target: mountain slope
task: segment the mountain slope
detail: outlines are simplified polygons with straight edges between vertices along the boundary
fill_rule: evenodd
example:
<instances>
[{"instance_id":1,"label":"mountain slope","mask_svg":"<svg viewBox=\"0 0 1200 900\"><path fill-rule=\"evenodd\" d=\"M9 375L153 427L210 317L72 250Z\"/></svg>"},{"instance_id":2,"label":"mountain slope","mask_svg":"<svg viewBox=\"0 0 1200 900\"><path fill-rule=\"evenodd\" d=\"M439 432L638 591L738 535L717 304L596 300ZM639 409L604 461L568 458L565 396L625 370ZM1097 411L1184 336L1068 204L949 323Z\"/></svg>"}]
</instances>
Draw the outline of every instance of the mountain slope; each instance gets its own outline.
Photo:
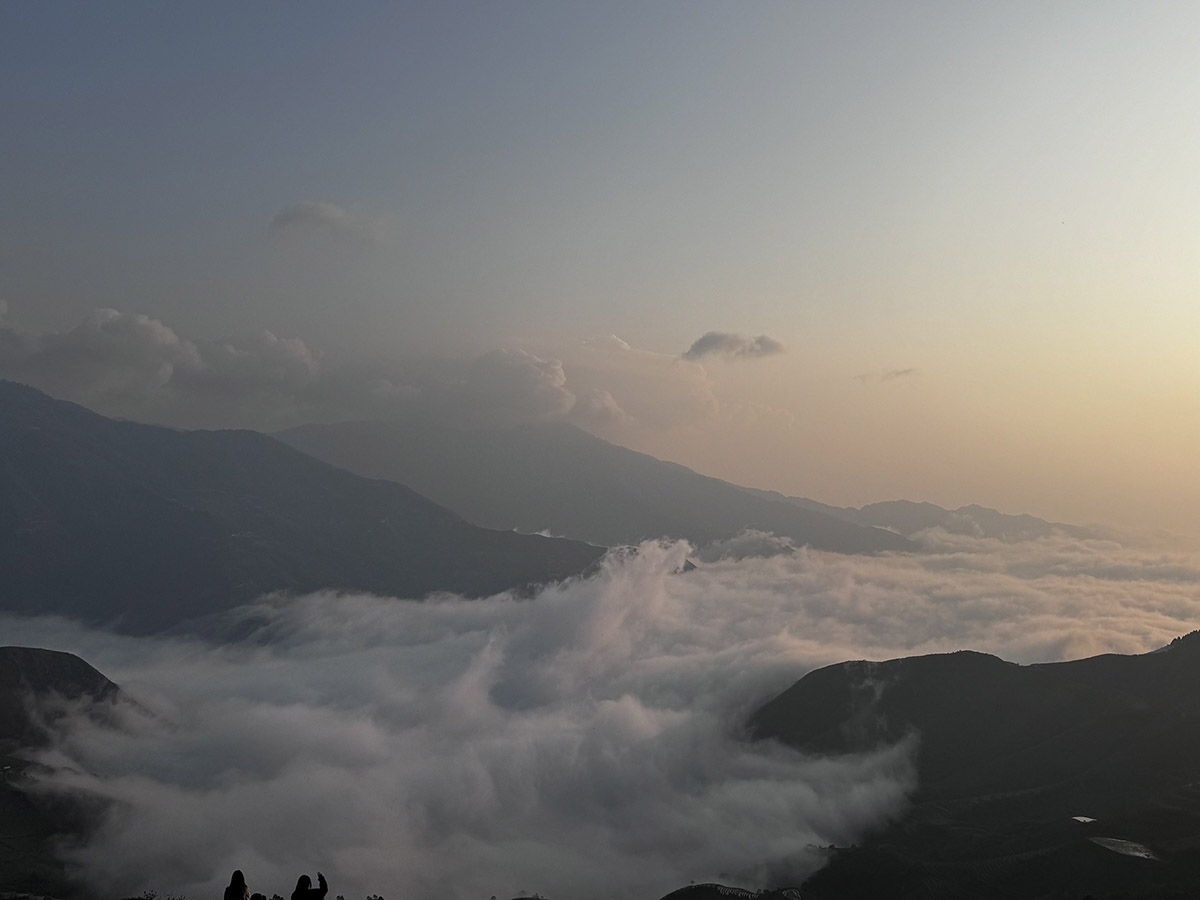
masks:
<instances>
[{"instance_id":1,"label":"mountain slope","mask_svg":"<svg viewBox=\"0 0 1200 900\"><path fill-rule=\"evenodd\" d=\"M400 484L365 479L311 458L267 436L247 431L189 432L111 420L12 382L0 382L0 581L5 587L0 608L26 613L56 612L137 631L156 630L278 590L355 589L411 598L442 590L476 596L577 574L599 559L602 549L575 542L478 528Z\"/></svg>"},{"instance_id":2,"label":"mountain slope","mask_svg":"<svg viewBox=\"0 0 1200 900\"><path fill-rule=\"evenodd\" d=\"M84 700L94 703L114 703L120 695L119 688L91 666L73 654L35 648L0 646L0 751L39 745L47 739L45 727L47 717L53 718L47 701L52 698L73 702Z\"/></svg>"},{"instance_id":3,"label":"mountain slope","mask_svg":"<svg viewBox=\"0 0 1200 900\"><path fill-rule=\"evenodd\" d=\"M563 423L528 425L510 429L469 432L424 423L364 422L296 428L279 434L280 439L305 452L365 476L392 479L408 485L476 523L489 527L548 532L611 546L660 537L684 538L698 545L733 536L747 527L767 531L819 549L856 553L912 549L912 544L898 535L858 525L781 500L761 498L733 484L703 476L685 467L617 446Z\"/></svg>"},{"instance_id":4,"label":"mountain slope","mask_svg":"<svg viewBox=\"0 0 1200 900\"><path fill-rule=\"evenodd\" d=\"M1100 896L1120 890L1132 897L1159 896L1174 883L1200 889L1200 698L1192 688L1200 681L1200 633L1194 633L1159 651L1137 656L1108 655L1065 663L1019 666L985 654L962 652L870 663L850 662L814 671L756 712L749 726L757 737L772 737L811 753L843 753L869 749L916 731L919 784L913 806L903 818L856 849L842 854L804 886L815 897L857 898L887 894L898 897ZM1145 846L1156 859L1121 854L1113 840Z\"/></svg>"},{"instance_id":5,"label":"mountain slope","mask_svg":"<svg viewBox=\"0 0 1200 900\"><path fill-rule=\"evenodd\" d=\"M54 843L68 836L84 834L98 811L83 809L77 798L51 797L32 789L40 767L19 755L47 744L46 725L62 714L63 699L102 719L123 696L119 688L87 663L72 654L26 647L0 647L0 891L66 896L79 892L79 886L70 883L65 867L54 857Z\"/></svg>"}]
</instances>

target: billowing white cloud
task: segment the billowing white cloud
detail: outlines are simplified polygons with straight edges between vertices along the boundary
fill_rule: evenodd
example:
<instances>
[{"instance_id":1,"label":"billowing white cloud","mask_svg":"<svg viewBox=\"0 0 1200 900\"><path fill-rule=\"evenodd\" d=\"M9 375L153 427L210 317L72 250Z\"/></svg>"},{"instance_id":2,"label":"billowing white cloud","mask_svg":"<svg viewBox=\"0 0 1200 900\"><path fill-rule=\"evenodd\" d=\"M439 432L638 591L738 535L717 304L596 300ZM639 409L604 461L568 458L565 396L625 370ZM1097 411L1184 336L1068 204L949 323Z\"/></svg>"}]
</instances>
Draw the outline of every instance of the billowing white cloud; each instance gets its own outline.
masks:
<instances>
[{"instance_id":1,"label":"billowing white cloud","mask_svg":"<svg viewBox=\"0 0 1200 900\"><path fill-rule=\"evenodd\" d=\"M733 333L710 331L701 336L682 355L683 359L695 361L712 356L733 360L760 358L785 352L785 347L781 342L766 335L754 337Z\"/></svg>"},{"instance_id":2,"label":"billowing white cloud","mask_svg":"<svg viewBox=\"0 0 1200 900\"><path fill-rule=\"evenodd\" d=\"M585 428L605 429L626 424L630 421L630 417L624 410L609 391L601 388L592 388L579 398L571 409L569 417L571 421Z\"/></svg>"},{"instance_id":3,"label":"billowing white cloud","mask_svg":"<svg viewBox=\"0 0 1200 900\"><path fill-rule=\"evenodd\" d=\"M721 408L710 379L702 366L665 354L630 347L622 341L623 348L609 341L584 343L565 363L569 386L581 397L611 398L613 406L621 411L622 415L582 423L603 433L618 436L644 430L662 431L711 423L718 417Z\"/></svg>"},{"instance_id":4,"label":"billowing white cloud","mask_svg":"<svg viewBox=\"0 0 1200 900\"><path fill-rule=\"evenodd\" d=\"M28 332L0 321L0 377L26 382L57 397L80 402L104 414L182 427L277 429L304 423L417 415L457 427L506 426L526 422L566 420L623 443L648 435L702 430L723 424L737 429L789 425L791 415L756 403L730 403L723 409L708 373L700 364L671 355L639 349L613 335L577 344L563 359L514 348L493 349L474 358L331 365L301 338L281 336L265 330L243 337L209 340L187 338L165 323L145 315L102 308L66 331Z\"/></svg>"},{"instance_id":5,"label":"billowing white cloud","mask_svg":"<svg viewBox=\"0 0 1200 900\"><path fill-rule=\"evenodd\" d=\"M523 350L501 350L485 353L472 362L464 376L451 384L439 398L439 413L449 416L451 421L468 426L502 426L517 422L544 421L566 415L575 404L575 395L566 387L566 378L561 361L542 359Z\"/></svg>"},{"instance_id":6,"label":"billowing white cloud","mask_svg":"<svg viewBox=\"0 0 1200 900\"><path fill-rule=\"evenodd\" d=\"M13 328L0 326L5 336L0 342L0 373L24 378L49 391L87 402L103 403L126 396L146 402L163 395L177 373L197 372L203 365L196 345L180 337L162 322L141 314L122 313L112 309L97 309L68 331L27 334Z\"/></svg>"},{"instance_id":7,"label":"billowing white cloud","mask_svg":"<svg viewBox=\"0 0 1200 900\"><path fill-rule=\"evenodd\" d=\"M29 333L0 324L0 376L27 382L55 396L83 403L105 414L158 421L176 425L224 427L283 423L309 406L306 394L320 374L319 357L297 338L281 339L267 330L244 338L221 341L195 341L183 338L163 322L144 315L99 308L66 332Z\"/></svg>"},{"instance_id":8,"label":"billowing white cloud","mask_svg":"<svg viewBox=\"0 0 1200 900\"><path fill-rule=\"evenodd\" d=\"M772 744L747 745L738 736L745 711L788 683L796 669L773 634L710 590L714 582L671 576L689 551L685 545L646 544L635 554L614 554L597 576L545 591L534 599L444 600L408 603L368 597L321 595L257 607L258 631L240 645L115 637L55 622L4 621L6 639L75 649L162 717L130 716L126 733L107 733L79 720L47 762L72 764L54 783L114 798L120 804L89 846L68 854L103 892L124 895L148 889L213 896L234 868L244 869L253 889L284 893L301 870L322 869L336 893L359 897L371 892L424 900L516 895L523 891L588 899L659 896L690 881L724 878L751 884L784 873L795 880L818 864L809 844L849 841L902 807L912 776L910 746L838 761L809 758Z\"/></svg>"},{"instance_id":9,"label":"billowing white cloud","mask_svg":"<svg viewBox=\"0 0 1200 900\"><path fill-rule=\"evenodd\" d=\"M208 425L232 424L265 427L288 423L313 412L315 405L314 387L322 375L320 355L298 338L280 338L271 332L264 330L243 338L195 342L202 362L201 368L181 373L172 383L174 393L171 413L186 415L185 423L197 422Z\"/></svg>"},{"instance_id":10,"label":"billowing white cloud","mask_svg":"<svg viewBox=\"0 0 1200 900\"><path fill-rule=\"evenodd\" d=\"M240 340L232 339L204 344L204 355L206 378L210 383L226 385L236 391L242 384L250 380L282 385L302 382L316 376L319 371L319 357L300 338L280 338L269 331L265 330Z\"/></svg>"},{"instance_id":11,"label":"billowing white cloud","mask_svg":"<svg viewBox=\"0 0 1200 900\"><path fill-rule=\"evenodd\" d=\"M751 558L764 558L779 555L789 555L796 552L796 548L791 541L771 533L755 529L746 529L730 538L717 540L697 550L696 558L708 562L715 562L723 560L739 560Z\"/></svg>"},{"instance_id":12,"label":"billowing white cloud","mask_svg":"<svg viewBox=\"0 0 1200 900\"><path fill-rule=\"evenodd\" d=\"M270 231L277 236L294 232L317 231L336 237L366 244L376 244L382 239L383 225L380 219L358 212L350 211L333 203L312 201L301 201L286 206L275 215L270 224Z\"/></svg>"},{"instance_id":13,"label":"billowing white cloud","mask_svg":"<svg viewBox=\"0 0 1200 900\"><path fill-rule=\"evenodd\" d=\"M673 576L692 552L685 544L651 545L610 556L598 576L548 589L533 599L399 601L327 594L259 604L245 620L260 623L248 642L237 644L115 636L56 620L0 619L6 641L76 651L113 677L161 719L132 718L128 734L105 733L78 721L49 760L97 774L60 773L54 784L98 792L122 803L91 845L70 855L115 896L151 889L216 896L232 868L245 869L253 888L285 894L299 872L319 868L330 876L333 893L434 898L514 896L523 891L588 900L657 897L692 880L716 879L753 886L797 881L815 863L807 843L847 842L902 806L912 773L908 746L861 758L811 759L768 744L746 745L737 738L746 714L814 667L852 658L879 659L972 647L1025 663L1154 649L1200 624L1200 560L1194 550L1055 536L1027 542L998 542L930 530L923 554L858 557L799 550L769 558L725 559Z\"/></svg>"}]
</instances>

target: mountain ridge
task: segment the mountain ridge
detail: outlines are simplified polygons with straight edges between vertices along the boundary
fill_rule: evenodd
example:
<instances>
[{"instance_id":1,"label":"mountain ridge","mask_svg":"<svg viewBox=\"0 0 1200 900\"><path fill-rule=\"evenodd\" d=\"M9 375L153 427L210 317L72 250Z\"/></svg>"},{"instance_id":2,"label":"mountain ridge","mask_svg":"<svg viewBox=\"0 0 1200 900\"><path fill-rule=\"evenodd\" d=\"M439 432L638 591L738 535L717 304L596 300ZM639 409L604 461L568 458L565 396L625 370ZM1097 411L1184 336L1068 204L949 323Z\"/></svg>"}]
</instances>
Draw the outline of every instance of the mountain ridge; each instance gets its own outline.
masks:
<instances>
[{"instance_id":1,"label":"mountain ridge","mask_svg":"<svg viewBox=\"0 0 1200 900\"><path fill-rule=\"evenodd\" d=\"M1167 897L1172 884L1200 884L1200 698L1189 688L1200 680L1200 632L1192 632L1153 652L1132 655L1110 654L1063 662L1020 665L970 650L878 661L848 661L812 671L754 712L747 727L753 738L772 738L811 754L859 753L915 735L918 784L908 811L855 848L843 850L804 884L805 895L849 900L886 895L905 899L944 896L971 898L1103 896L1121 891L1128 897ZM1123 845L1149 848L1150 858L1121 855Z\"/></svg>"},{"instance_id":2,"label":"mountain ridge","mask_svg":"<svg viewBox=\"0 0 1200 900\"><path fill-rule=\"evenodd\" d=\"M20 613L56 612L133 631L155 631L215 613L273 591L302 592L320 589L360 590L401 597L419 597L438 590L480 596L577 575L596 563L604 549L579 542L479 528L399 483L362 478L310 457L266 435L249 431L186 431L113 420L14 382L0 382L0 580L7 585L3 608Z\"/></svg>"},{"instance_id":3,"label":"mountain ridge","mask_svg":"<svg viewBox=\"0 0 1200 900\"><path fill-rule=\"evenodd\" d=\"M88 892L76 882L54 852L63 838L82 839L96 823L98 812L84 797L52 795L36 789L39 774L49 770L25 757L52 742L50 727L68 713L64 705L109 725L117 703L131 702L118 686L80 657L67 652L28 647L0 646L0 889L21 894L88 897Z\"/></svg>"},{"instance_id":4,"label":"mountain ridge","mask_svg":"<svg viewBox=\"0 0 1200 900\"><path fill-rule=\"evenodd\" d=\"M621 447L565 423L535 423L504 429L465 431L414 420L300 426L279 433L280 439L303 451L367 477L386 478L405 483L477 524L533 532L545 531L612 547L662 537L683 538L698 546L733 537L747 529L766 531L818 549L854 553L916 550L908 539L881 529L856 524L780 500L765 500L737 485L699 474L684 466Z\"/></svg>"},{"instance_id":5,"label":"mountain ridge","mask_svg":"<svg viewBox=\"0 0 1200 900\"><path fill-rule=\"evenodd\" d=\"M970 504L954 509L948 509L925 501L897 500L879 501L859 507L838 507L804 497L789 496L776 491L746 488L753 493L831 515L857 524L889 529L909 537L929 528L942 528L950 532L1009 541L1037 538L1060 532L1076 537L1087 538L1097 536L1097 529L1049 521L1027 514L1010 514L977 504Z\"/></svg>"}]
</instances>

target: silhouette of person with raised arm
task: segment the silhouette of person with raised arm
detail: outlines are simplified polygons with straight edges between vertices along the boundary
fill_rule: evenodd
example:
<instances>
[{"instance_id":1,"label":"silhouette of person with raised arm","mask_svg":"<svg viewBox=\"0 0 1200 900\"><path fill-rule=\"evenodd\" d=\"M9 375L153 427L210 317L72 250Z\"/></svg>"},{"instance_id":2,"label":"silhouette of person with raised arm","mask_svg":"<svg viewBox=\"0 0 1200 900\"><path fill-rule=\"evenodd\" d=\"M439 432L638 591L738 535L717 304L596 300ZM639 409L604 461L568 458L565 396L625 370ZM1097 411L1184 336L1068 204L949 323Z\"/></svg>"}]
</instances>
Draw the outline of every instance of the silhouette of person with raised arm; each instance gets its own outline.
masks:
<instances>
[{"instance_id":1,"label":"silhouette of person with raised arm","mask_svg":"<svg viewBox=\"0 0 1200 900\"><path fill-rule=\"evenodd\" d=\"M290 900L324 900L328 891L328 885L323 874L318 871L318 887L313 889L311 880L308 875L301 875L291 896Z\"/></svg>"},{"instance_id":2,"label":"silhouette of person with raised arm","mask_svg":"<svg viewBox=\"0 0 1200 900\"><path fill-rule=\"evenodd\" d=\"M230 883L224 890L223 900L249 900L250 894L242 870L235 870L232 875Z\"/></svg>"}]
</instances>

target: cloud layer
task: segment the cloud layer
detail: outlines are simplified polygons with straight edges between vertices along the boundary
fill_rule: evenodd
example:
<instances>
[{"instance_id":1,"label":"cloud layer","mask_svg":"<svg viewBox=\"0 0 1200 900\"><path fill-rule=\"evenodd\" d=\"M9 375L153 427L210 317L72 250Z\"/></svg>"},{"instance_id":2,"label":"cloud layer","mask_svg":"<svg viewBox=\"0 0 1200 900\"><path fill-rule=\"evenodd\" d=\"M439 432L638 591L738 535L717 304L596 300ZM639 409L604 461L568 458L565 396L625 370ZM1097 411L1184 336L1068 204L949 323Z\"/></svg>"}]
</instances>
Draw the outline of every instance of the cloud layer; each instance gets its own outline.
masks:
<instances>
[{"instance_id":1,"label":"cloud layer","mask_svg":"<svg viewBox=\"0 0 1200 900\"><path fill-rule=\"evenodd\" d=\"M930 530L921 555L858 557L809 552L737 560L731 557L779 549L766 535L750 535L722 559L677 576L687 545L650 545L611 556L598 576L545 591L533 600L399 602L371 597L322 595L260 604L249 618L259 631L238 646L114 636L55 620L4 619L5 640L79 652L162 717L132 717L129 734L107 734L79 721L51 758L99 775L60 774L57 786L97 791L122 802L94 844L71 855L99 885L130 896L148 888L214 896L234 867L245 869L253 887L284 893L301 870L323 869L337 893L432 898L515 896L520 890L583 900L657 897L692 880L718 879L747 885L794 882L817 863L807 844L851 841L901 807L912 776L909 746L872 756L825 761L737 739L745 714L814 667L850 658L883 658L971 647L1023 662L1151 650L1200 624L1200 561L1192 550L1064 537L1009 544Z\"/></svg>"},{"instance_id":2,"label":"cloud layer","mask_svg":"<svg viewBox=\"0 0 1200 900\"><path fill-rule=\"evenodd\" d=\"M901 806L912 777L909 747L840 761L809 759L779 746L748 746L737 737L746 710L787 682L793 668L762 623L721 612L708 588L669 574L683 563L688 547L647 544L635 555L615 554L598 576L523 600L400 602L367 597L316 596L258 608L259 629L250 642L236 647L118 638L92 633L35 634L34 623L11 623L22 641L70 643L163 717L156 721L131 713L128 734L103 733L81 720L48 762L69 762L102 777L62 773L57 784L111 797L120 804L92 846L69 854L103 890L125 894L151 888L213 895L235 866L246 871L253 887L281 891L304 869L321 868L337 893L417 898L514 896L523 891L579 898L656 897L693 880L799 879L818 863L808 844L850 841Z\"/></svg>"},{"instance_id":3,"label":"cloud layer","mask_svg":"<svg viewBox=\"0 0 1200 900\"><path fill-rule=\"evenodd\" d=\"M321 372L320 357L298 338L280 338L268 330L244 337L213 341L195 341L184 338L162 322L145 315L98 308L68 331L33 333L0 324L0 377L24 381L57 397L80 402L106 414L183 425L226 427L287 422L309 404Z\"/></svg>"},{"instance_id":4,"label":"cloud layer","mask_svg":"<svg viewBox=\"0 0 1200 900\"><path fill-rule=\"evenodd\" d=\"M247 427L271 429L304 422L416 414L467 427L500 426L565 416L575 404L575 396L566 386L562 363L518 350L496 350L438 372L407 371L402 367L327 367L320 354L298 338L282 338L266 330L248 336L211 341L185 339L164 323L144 315L99 308L68 331L31 333L0 323L0 376L26 382L60 398L80 402L104 414L186 427Z\"/></svg>"},{"instance_id":5,"label":"cloud layer","mask_svg":"<svg viewBox=\"0 0 1200 900\"><path fill-rule=\"evenodd\" d=\"M456 423L475 427L502 426L518 422L541 421L560 417L571 411L576 401L575 395L566 387L566 378L561 361L542 359L525 351L500 349L484 354L472 362L463 377L451 383L440 402L438 412Z\"/></svg>"},{"instance_id":6,"label":"cloud layer","mask_svg":"<svg viewBox=\"0 0 1200 900\"><path fill-rule=\"evenodd\" d=\"M701 336L682 355L683 359L695 361L708 357L717 357L731 360L760 358L785 352L785 347L781 342L766 335L754 337L733 333L710 331Z\"/></svg>"},{"instance_id":7,"label":"cloud layer","mask_svg":"<svg viewBox=\"0 0 1200 900\"><path fill-rule=\"evenodd\" d=\"M281 337L269 331L218 340L189 339L162 321L140 314L100 308L66 331L30 332L0 320L0 377L29 383L57 397L78 402L107 415L190 428L245 427L272 430L305 423L415 415L461 428L503 427L521 423L564 419L619 441L643 435L712 425L722 417L735 428L760 419L766 406L719 403L708 374L701 365L670 355L637 349L613 335L580 342L567 361L521 349L495 349L464 359L332 364L299 337Z\"/></svg>"}]
</instances>

